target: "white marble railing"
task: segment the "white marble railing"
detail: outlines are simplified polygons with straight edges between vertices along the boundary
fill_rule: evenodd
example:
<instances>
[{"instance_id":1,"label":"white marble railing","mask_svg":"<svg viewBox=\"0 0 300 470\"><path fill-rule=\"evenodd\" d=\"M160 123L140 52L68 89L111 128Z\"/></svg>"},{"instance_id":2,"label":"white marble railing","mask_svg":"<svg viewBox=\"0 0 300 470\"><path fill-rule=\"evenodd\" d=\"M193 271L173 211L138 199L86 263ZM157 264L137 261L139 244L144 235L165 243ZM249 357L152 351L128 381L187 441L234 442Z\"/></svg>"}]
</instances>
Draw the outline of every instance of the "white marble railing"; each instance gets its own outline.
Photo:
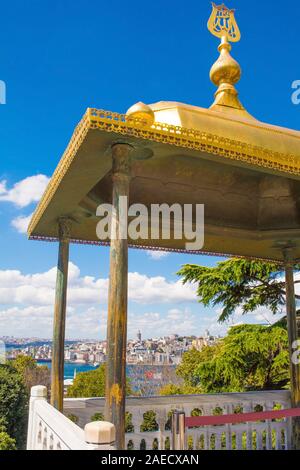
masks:
<instances>
[{"instance_id":1,"label":"white marble railing","mask_svg":"<svg viewBox=\"0 0 300 470\"><path fill-rule=\"evenodd\" d=\"M47 391L46 387L40 386L34 386L31 390L28 427L27 450L113 450L114 432L114 426L109 423L100 422L86 423L84 429L81 428L53 407L47 401Z\"/></svg>"},{"instance_id":2,"label":"white marble railing","mask_svg":"<svg viewBox=\"0 0 300 470\"><path fill-rule=\"evenodd\" d=\"M174 409L183 410L187 416L196 415L231 414L237 412L267 411L280 408L290 408L290 391L270 391L266 392L234 393L156 397L144 398L129 397L126 401L126 410L130 417L130 425L126 434L126 448L142 449L164 449L169 448L171 436L169 416ZM291 440L291 425L290 418L278 420L268 420L258 422L199 427L187 430L187 447L191 449L258 449L289 449ZM78 425L83 428L96 414L103 414L104 408L104 398L71 399L64 399L64 414L76 417ZM152 431L145 431L147 412L152 412Z\"/></svg>"}]
</instances>

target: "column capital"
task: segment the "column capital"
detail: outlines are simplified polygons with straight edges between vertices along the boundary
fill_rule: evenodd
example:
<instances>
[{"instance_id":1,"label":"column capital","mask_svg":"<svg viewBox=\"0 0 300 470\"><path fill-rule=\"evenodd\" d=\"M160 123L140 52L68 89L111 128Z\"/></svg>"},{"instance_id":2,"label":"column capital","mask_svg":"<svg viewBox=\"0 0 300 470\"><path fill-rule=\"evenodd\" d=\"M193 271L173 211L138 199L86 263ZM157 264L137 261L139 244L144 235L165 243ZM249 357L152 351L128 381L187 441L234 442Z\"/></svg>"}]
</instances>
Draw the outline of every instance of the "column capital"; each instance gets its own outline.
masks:
<instances>
[{"instance_id":1,"label":"column capital","mask_svg":"<svg viewBox=\"0 0 300 470\"><path fill-rule=\"evenodd\" d=\"M127 179L131 177L131 159L132 161L131 155L133 148L130 144L124 143L117 143L112 146L112 153L113 163L112 168L113 174L113 178L120 178Z\"/></svg>"},{"instance_id":2,"label":"column capital","mask_svg":"<svg viewBox=\"0 0 300 470\"><path fill-rule=\"evenodd\" d=\"M295 264L294 253L294 246L292 245L290 245L283 248L282 247L282 251L284 259L285 264L293 266Z\"/></svg>"},{"instance_id":3,"label":"column capital","mask_svg":"<svg viewBox=\"0 0 300 470\"><path fill-rule=\"evenodd\" d=\"M60 217L58 220L58 224L59 240L62 241L67 241L70 239L71 235L72 221L70 218L66 217Z\"/></svg>"}]
</instances>

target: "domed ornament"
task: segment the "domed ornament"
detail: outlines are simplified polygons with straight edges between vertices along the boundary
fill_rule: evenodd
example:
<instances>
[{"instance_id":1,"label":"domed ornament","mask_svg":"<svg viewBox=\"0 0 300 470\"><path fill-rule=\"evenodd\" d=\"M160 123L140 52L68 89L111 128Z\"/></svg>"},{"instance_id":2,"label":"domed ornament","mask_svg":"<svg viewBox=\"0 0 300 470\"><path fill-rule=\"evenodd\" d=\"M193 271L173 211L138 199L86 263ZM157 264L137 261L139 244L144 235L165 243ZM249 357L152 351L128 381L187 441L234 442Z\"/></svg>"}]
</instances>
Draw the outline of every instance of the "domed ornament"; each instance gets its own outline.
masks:
<instances>
[{"instance_id":1,"label":"domed ornament","mask_svg":"<svg viewBox=\"0 0 300 470\"><path fill-rule=\"evenodd\" d=\"M139 102L130 107L126 113L126 120L130 121L131 120L136 120L136 121L141 123L142 124L150 125L150 126L154 123L155 119L155 116L153 110L147 105L142 102Z\"/></svg>"}]
</instances>

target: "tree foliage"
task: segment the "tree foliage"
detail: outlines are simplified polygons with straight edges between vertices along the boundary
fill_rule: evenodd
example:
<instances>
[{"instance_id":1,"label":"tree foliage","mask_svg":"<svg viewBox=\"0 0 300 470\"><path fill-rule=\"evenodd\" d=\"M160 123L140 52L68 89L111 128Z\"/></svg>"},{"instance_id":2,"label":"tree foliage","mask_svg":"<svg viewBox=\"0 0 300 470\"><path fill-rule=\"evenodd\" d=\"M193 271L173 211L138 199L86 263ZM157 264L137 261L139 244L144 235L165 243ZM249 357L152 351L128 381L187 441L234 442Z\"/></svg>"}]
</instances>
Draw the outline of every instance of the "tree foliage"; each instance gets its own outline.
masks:
<instances>
[{"instance_id":1,"label":"tree foliage","mask_svg":"<svg viewBox=\"0 0 300 470\"><path fill-rule=\"evenodd\" d=\"M12 366L22 375L24 375L25 371L29 369L35 369L37 366L35 359L29 356L24 355L20 353L12 362Z\"/></svg>"},{"instance_id":2,"label":"tree foliage","mask_svg":"<svg viewBox=\"0 0 300 470\"><path fill-rule=\"evenodd\" d=\"M288 339L286 329L280 326L240 325L231 328L227 336L214 345L204 347L202 351L192 350L184 353L182 363L177 367L177 372L184 380L184 385L180 386L170 385L161 389L160 394L166 395L173 394L207 393L228 392L242 392L252 390L268 390L289 388L289 368Z\"/></svg>"},{"instance_id":3,"label":"tree foliage","mask_svg":"<svg viewBox=\"0 0 300 470\"><path fill-rule=\"evenodd\" d=\"M188 385L185 384L181 385L168 384L164 386L159 390L159 395L163 396L176 395L182 395L197 394L201 393L201 389L200 386L196 386Z\"/></svg>"},{"instance_id":4,"label":"tree foliage","mask_svg":"<svg viewBox=\"0 0 300 470\"><path fill-rule=\"evenodd\" d=\"M182 278L184 283L190 282L197 284L197 295L201 303L206 306L221 306L222 312L219 318L220 323L226 320L231 316L237 308L241 306L243 314L255 311L259 307L265 307L271 310L274 314L279 312L285 301L285 284L282 278L282 266L275 263L252 260L233 258L220 262L214 267L209 267L190 264L183 265L178 273ZM295 269L299 269L298 265Z\"/></svg>"},{"instance_id":5,"label":"tree foliage","mask_svg":"<svg viewBox=\"0 0 300 470\"><path fill-rule=\"evenodd\" d=\"M218 346L217 345L211 347L205 348L200 352L194 348L188 351L183 354L181 363L177 366L176 371L177 376L184 380L178 384L170 383L163 386L159 389L159 394L164 396L169 395L194 394L198 394L202 392L198 377L195 376L195 371L200 363L210 360L214 356L215 350Z\"/></svg>"},{"instance_id":6,"label":"tree foliage","mask_svg":"<svg viewBox=\"0 0 300 470\"><path fill-rule=\"evenodd\" d=\"M5 430L5 429L4 425L3 427L0 427L0 451L17 450L16 445L16 443L15 439L11 438Z\"/></svg>"},{"instance_id":7,"label":"tree foliage","mask_svg":"<svg viewBox=\"0 0 300 470\"><path fill-rule=\"evenodd\" d=\"M231 328L227 336L219 343L219 347L215 349L213 356L209 361L203 359L196 368L194 374L195 381L199 383L204 393L215 392L241 392L251 390L263 390L282 389L287 387L289 383L289 360L287 331L280 326L240 325Z\"/></svg>"},{"instance_id":8,"label":"tree foliage","mask_svg":"<svg viewBox=\"0 0 300 470\"><path fill-rule=\"evenodd\" d=\"M243 325L232 327L226 337L213 346L207 346L201 352L194 350L185 353L182 362L177 369L177 374L184 379L184 386L197 387L204 393L234 391L283 389L289 385L289 365L288 340L285 319L271 326L267 327L259 325ZM220 322L227 320L239 306L243 314L255 311L259 307L268 308L273 314L279 313L285 302L285 283L283 277L282 266L276 263L242 259L232 258L218 263L215 267L210 267L188 264L183 266L178 273L182 278L184 283L190 282L197 284L197 295L201 303L206 306L221 307ZM178 387L177 393L182 391L184 387ZM300 266L296 264L295 269L299 270Z\"/></svg>"},{"instance_id":9,"label":"tree foliage","mask_svg":"<svg viewBox=\"0 0 300 470\"><path fill-rule=\"evenodd\" d=\"M27 410L29 397L21 375L9 364L0 364L0 424L2 432L7 433L9 437L15 440L18 449L22 449L25 445L27 422ZM4 435L1 437L8 442Z\"/></svg>"},{"instance_id":10,"label":"tree foliage","mask_svg":"<svg viewBox=\"0 0 300 470\"><path fill-rule=\"evenodd\" d=\"M105 367L106 366L102 365L94 370L86 372L81 372L77 374L74 380L72 385L68 388L67 392L67 396L76 398L83 397L100 397L105 396Z\"/></svg>"},{"instance_id":11,"label":"tree foliage","mask_svg":"<svg viewBox=\"0 0 300 470\"><path fill-rule=\"evenodd\" d=\"M27 390L30 394L31 387L37 385L42 385L46 386L48 391L50 390L51 379L50 370L47 366L39 366L36 362L31 356L20 355L12 361L12 365L19 373L22 377Z\"/></svg>"},{"instance_id":12,"label":"tree foliage","mask_svg":"<svg viewBox=\"0 0 300 470\"><path fill-rule=\"evenodd\" d=\"M75 378L72 385L68 388L67 395L69 397L77 398L82 397L101 397L105 396L105 366L104 364L96 369L91 371L78 373ZM127 395L131 394L131 390L129 384L127 384Z\"/></svg>"},{"instance_id":13,"label":"tree foliage","mask_svg":"<svg viewBox=\"0 0 300 470\"><path fill-rule=\"evenodd\" d=\"M194 374L196 369L200 362L205 362L210 360L214 355L218 345L216 345L208 348L204 348L201 352L194 348L188 351L183 354L181 363L177 366L176 370L176 374L184 380L184 387L196 387L196 391L197 389L198 382L195 378Z\"/></svg>"},{"instance_id":14,"label":"tree foliage","mask_svg":"<svg viewBox=\"0 0 300 470\"><path fill-rule=\"evenodd\" d=\"M143 421L140 428L141 432L146 432L157 431L158 429L158 424L156 420L156 415L155 411L151 410L147 410L143 415Z\"/></svg>"}]
</instances>

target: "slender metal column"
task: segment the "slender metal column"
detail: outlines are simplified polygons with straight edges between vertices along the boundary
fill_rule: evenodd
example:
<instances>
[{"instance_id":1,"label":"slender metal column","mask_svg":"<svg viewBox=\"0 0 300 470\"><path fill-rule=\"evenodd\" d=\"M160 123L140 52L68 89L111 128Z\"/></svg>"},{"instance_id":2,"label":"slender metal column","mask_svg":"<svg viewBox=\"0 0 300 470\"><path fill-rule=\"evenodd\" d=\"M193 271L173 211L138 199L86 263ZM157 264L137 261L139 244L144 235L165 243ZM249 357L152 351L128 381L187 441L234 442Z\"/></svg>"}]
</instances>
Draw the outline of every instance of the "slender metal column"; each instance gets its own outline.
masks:
<instances>
[{"instance_id":1,"label":"slender metal column","mask_svg":"<svg viewBox=\"0 0 300 470\"><path fill-rule=\"evenodd\" d=\"M105 419L115 425L116 431L116 449L125 449L125 408L126 386L126 357L127 335L127 307L128 273L128 252L127 229L128 200L131 174L131 146L127 144L116 144L112 147L113 161L113 209L111 229L110 260L110 276L108 306L107 337L106 387Z\"/></svg>"},{"instance_id":2,"label":"slender metal column","mask_svg":"<svg viewBox=\"0 0 300 470\"><path fill-rule=\"evenodd\" d=\"M289 350L290 366L291 388L291 398L293 407L300 407L300 366L294 358L297 347L298 334L296 312L294 281L293 269L294 263L291 249L288 248L284 250L285 268L286 299L287 324L288 330ZM292 418L292 445L294 449L300 450L300 417Z\"/></svg>"},{"instance_id":3,"label":"slender metal column","mask_svg":"<svg viewBox=\"0 0 300 470\"><path fill-rule=\"evenodd\" d=\"M71 227L71 221L65 217L58 220L59 230L59 248L56 283L55 305L54 314L53 332L52 355L51 380L51 404L60 411L63 411L64 381L64 353L65 331L66 303L69 254L69 242Z\"/></svg>"}]
</instances>

